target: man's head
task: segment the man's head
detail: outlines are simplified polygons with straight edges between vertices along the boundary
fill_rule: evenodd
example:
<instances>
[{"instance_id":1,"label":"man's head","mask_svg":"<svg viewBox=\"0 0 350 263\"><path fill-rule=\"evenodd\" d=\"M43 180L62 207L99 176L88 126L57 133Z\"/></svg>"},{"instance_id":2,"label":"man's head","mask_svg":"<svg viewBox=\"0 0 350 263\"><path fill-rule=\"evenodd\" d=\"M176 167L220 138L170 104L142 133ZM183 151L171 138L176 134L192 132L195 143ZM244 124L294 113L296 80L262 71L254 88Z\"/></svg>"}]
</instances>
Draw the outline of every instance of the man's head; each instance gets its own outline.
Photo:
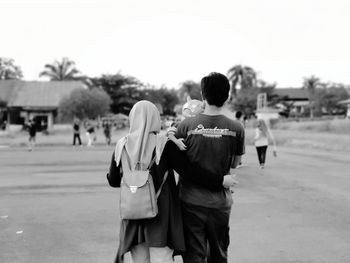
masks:
<instances>
[{"instance_id":1,"label":"man's head","mask_svg":"<svg viewBox=\"0 0 350 263\"><path fill-rule=\"evenodd\" d=\"M226 100L228 99L230 87L229 81L225 75L219 73L213 72L208 75L201 80L201 87L203 99L207 101L208 104L214 106L218 107L222 107Z\"/></svg>"}]
</instances>

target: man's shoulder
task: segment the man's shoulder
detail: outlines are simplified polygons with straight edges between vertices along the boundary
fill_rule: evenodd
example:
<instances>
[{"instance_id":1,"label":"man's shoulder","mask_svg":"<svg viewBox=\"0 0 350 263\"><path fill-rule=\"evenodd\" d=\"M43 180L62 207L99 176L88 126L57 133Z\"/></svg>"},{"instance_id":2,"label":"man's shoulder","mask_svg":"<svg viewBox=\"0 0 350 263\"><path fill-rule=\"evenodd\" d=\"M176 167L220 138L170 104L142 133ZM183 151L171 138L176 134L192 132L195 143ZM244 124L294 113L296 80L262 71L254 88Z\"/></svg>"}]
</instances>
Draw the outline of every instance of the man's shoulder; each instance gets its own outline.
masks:
<instances>
[{"instance_id":1,"label":"man's shoulder","mask_svg":"<svg viewBox=\"0 0 350 263\"><path fill-rule=\"evenodd\" d=\"M244 131L244 127L243 126L239 121L235 120L234 120L230 118L225 115L220 115L222 116L221 121L221 125L227 127L229 130L237 132L241 132Z\"/></svg>"},{"instance_id":2,"label":"man's shoulder","mask_svg":"<svg viewBox=\"0 0 350 263\"><path fill-rule=\"evenodd\" d=\"M237 129L241 130L241 129L243 130L244 129L243 125L240 121L231 119L228 118L231 123L231 125Z\"/></svg>"},{"instance_id":3,"label":"man's shoulder","mask_svg":"<svg viewBox=\"0 0 350 263\"><path fill-rule=\"evenodd\" d=\"M198 120L198 116L193 116L195 117L189 117L183 120L179 123L179 126L190 126L194 123L198 122L199 118Z\"/></svg>"}]
</instances>

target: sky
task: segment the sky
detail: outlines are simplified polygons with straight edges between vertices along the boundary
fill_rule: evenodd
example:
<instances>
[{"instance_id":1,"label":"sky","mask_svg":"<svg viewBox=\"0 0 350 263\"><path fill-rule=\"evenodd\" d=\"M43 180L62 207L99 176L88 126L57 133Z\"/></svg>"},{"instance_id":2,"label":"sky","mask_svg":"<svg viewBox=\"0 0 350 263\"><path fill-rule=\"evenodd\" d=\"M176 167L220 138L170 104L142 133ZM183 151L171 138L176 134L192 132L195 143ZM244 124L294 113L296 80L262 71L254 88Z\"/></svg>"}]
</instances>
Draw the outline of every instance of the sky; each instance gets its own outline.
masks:
<instances>
[{"instance_id":1,"label":"sky","mask_svg":"<svg viewBox=\"0 0 350 263\"><path fill-rule=\"evenodd\" d=\"M315 75L323 80L350 84L350 0L217 0L213 1L201 0L57 0L0 0L0 22L1 26L0 45L0 57L11 57L22 69L26 80L36 80L46 64L63 57L68 57L76 62L76 66L82 73L92 77L120 72L137 78L142 82L157 85L165 84L169 87L177 88L181 82L188 80L200 81L202 77L213 71L225 74L229 68L237 64L243 64L254 68L258 73L258 77L268 82L277 82L278 87L300 87L304 77Z\"/></svg>"}]
</instances>

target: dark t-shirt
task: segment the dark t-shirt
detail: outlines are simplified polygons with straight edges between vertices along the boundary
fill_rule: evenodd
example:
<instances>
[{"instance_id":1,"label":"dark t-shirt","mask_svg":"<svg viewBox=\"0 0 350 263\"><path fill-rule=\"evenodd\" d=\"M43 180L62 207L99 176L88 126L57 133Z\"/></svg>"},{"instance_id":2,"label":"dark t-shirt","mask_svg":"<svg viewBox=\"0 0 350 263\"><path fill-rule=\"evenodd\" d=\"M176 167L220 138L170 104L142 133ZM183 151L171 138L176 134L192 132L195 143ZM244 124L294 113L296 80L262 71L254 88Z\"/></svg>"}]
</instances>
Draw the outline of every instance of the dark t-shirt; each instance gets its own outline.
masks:
<instances>
[{"instance_id":1,"label":"dark t-shirt","mask_svg":"<svg viewBox=\"0 0 350 263\"><path fill-rule=\"evenodd\" d=\"M76 124L73 125L74 133L75 134L79 134L80 132L80 128L79 124L74 123Z\"/></svg>"},{"instance_id":2,"label":"dark t-shirt","mask_svg":"<svg viewBox=\"0 0 350 263\"><path fill-rule=\"evenodd\" d=\"M36 135L36 127L35 123L30 123L28 126L29 132L29 136L31 137L35 137Z\"/></svg>"},{"instance_id":3,"label":"dark t-shirt","mask_svg":"<svg viewBox=\"0 0 350 263\"><path fill-rule=\"evenodd\" d=\"M222 176L228 173L232 164L234 155L244 155L244 130L242 126L239 122L231 120L223 115L216 115L212 116L200 114L195 117L185 119L178 127L176 135L177 138L185 138L185 143L187 147L186 153L189 160L202 168L220 176ZM182 179L180 191L181 199L185 202L206 207L227 207L232 205L232 197L229 189L224 189L220 191L212 191L201 187Z\"/></svg>"}]
</instances>

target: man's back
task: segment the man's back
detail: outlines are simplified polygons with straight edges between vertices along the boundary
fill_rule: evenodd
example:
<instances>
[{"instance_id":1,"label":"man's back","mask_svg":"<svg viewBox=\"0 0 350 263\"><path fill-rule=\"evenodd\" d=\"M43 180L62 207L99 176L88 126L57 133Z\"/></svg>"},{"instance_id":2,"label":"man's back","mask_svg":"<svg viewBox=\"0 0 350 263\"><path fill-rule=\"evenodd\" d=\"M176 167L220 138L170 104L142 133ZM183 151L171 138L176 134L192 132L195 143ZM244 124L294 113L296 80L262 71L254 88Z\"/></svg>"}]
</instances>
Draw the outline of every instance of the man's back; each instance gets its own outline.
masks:
<instances>
[{"instance_id":1,"label":"man's back","mask_svg":"<svg viewBox=\"0 0 350 263\"><path fill-rule=\"evenodd\" d=\"M179 125L176 136L178 138L186 138L185 143L187 147L186 153L190 161L196 163L205 169L221 176L228 173L232 163L233 156L238 155L242 155L244 150L244 131L242 125L236 121L233 121L222 115L211 115L199 114L198 116L186 119ZM181 194L182 200L189 203L208 207L227 206L231 206L232 200L229 195L229 189L218 192L214 192L204 189L185 181L182 181L181 190Z\"/></svg>"}]
</instances>

